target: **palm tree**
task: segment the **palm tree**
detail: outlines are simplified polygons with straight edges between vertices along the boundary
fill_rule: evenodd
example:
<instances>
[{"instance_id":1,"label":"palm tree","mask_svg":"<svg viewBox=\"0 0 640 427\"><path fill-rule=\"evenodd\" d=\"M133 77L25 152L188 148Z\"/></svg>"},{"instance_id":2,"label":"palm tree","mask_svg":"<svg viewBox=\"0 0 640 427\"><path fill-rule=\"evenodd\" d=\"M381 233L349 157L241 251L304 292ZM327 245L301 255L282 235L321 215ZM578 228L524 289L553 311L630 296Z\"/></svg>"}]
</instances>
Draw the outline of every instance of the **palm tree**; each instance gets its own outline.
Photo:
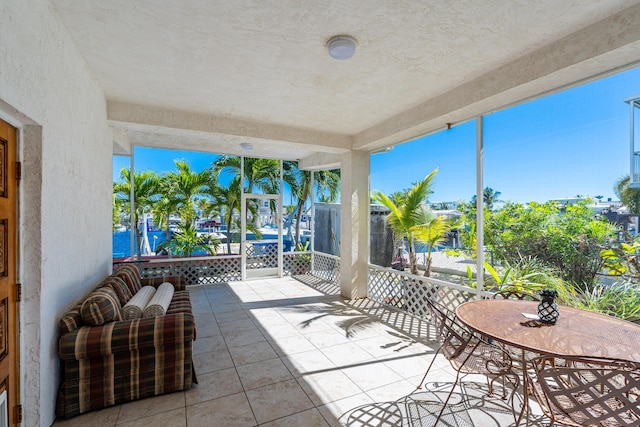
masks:
<instances>
[{"instance_id":1,"label":"palm tree","mask_svg":"<svg viewBox=\"0 0 640 427\"><path fill-rule=\"evenodd\" d=\"M210 180L210 176L207 170L199 172L193 171L187 162L183 160L176 160L175 163L177 168L177 172L171 172L166 175L166 179L168 180L172 196L175 201L180 215L183 221L188 224L195 224L197 214L195 209L197 198L205 192Z\"/></svg>"},{"instance_id":2,"label":"palm tree","mask_svg":"<svg viewBox=\"0 0 640 427\"><path fill-rule=\"evenodd\" d=\"M438 170L437 167L422 180L415 184L412 188L408 190L403 200L397 203L380 191L373 192L373 198L386 207L391 210L387 217L389 225L397 237L406 237L409 248L409 254L410 270L412 274L418 274L414 244L416 229L415 227L421 224L421 205L426 201L427 197L431 192L432 182Z\"/></svg>"},{"instance_id":3,"label":"palm tree","mask_svg":"<svg viewBox=\"0 0 640 427\"><path fill-rule=\"evenodd\" d=\"M297 162L288 161L283 164L284 171L283 178L289 185L292 193L296 199L296 226L294 244L295 248L300 241L300 224L305 205L311 193L311 172L298 169ZM340 170L323 170L314 172L314 183L317 194L324 195L327 202L335 202L338 196L340 187Z\"/></svg>"},{"instance_id":4,"label":"palm tree","mask_svg":"<svg viewBox=\"0 0 640 427\"><path fill-rule=\"evenodd\" d=\"M489 211L493 210L495 203L500 202L499 198L501 194L501 191L496 191L489 187L485 187L483 191L483 200L485 205ZM475 206L477 198L475 194L471 199L471 203Z\"/></svg>"},{"instance_id":5,"label":"palm tree","mask_svg":"<svg viewBox=\"0 0 640 427\"><path fill-rule=\"evenodd\" d=\"M273 194L277 193L279 176L279 161L271 159L244 158L244 180L246 187L246 193L253 193L254 189L258 189L267 194ZM242 158L235 156L231 156L225 155L215 160L211 166L212 171L218 176L223 173L228 173L234 178L238 177L241 172L241 162Z\"/></svg>"},{"instance_id":6,"label":"palm tree","mask_svg":"<svg viewBox=\"0 0 640 427\"><path fill-rule=\"evenodd\" d=\"M425 266L425 271L424 276L429 277L431 273L432 256L432 252L435 246L443 243L447 240L449 231L456 227L456 220L448 219L443 215L438 215L426 204L421 204L418 210L419 216L419 224L413 227L416 240L423 242L427 245L427 256Z\"/></svg>"},{"instance_id":7,"label":"palm tree","mask_svg":"<svg viewBox=\"0 0 640 427\"><path fill-rule=\"evenodd\" d=\"M176 232L174 238L169 242L164 242L158 247L170 249L170 253L186 257L191 257L196 250L205 250L211 255L216 255L218 247L220 243L217 239L210 237L206 237L206 238L198 236L197 228L192 224L184 222L179 226L179 231Z\"/></svg>"},{"instance_id":8,"label":"palm tree","mask_svg":"<svg viewBox=\"0 0 640 427\"><path fill-rule=\"evenodd\" d=\"M154 171L140 171L134 173L134 198L133 200L135 208L134 213L134 223L131 227L136 229L137 255L140 256L140 250L141 234L137 224L145 209L149 209L158 198L159 190L159 177ZM117 201L130 210L130 171L126 168L122 168L120 174L120 181L114 183L113 190Z\"/></svg>"},{"instance_id":9,"label":"palm tree","mask_svg":"<svg viewBox=\"0 0 640 427\"><path fill-rule=\"evenodd\" d=\"M631 213L635 214L640 213L640 189L630 187L630 176L627 175L620 178L614 185L613 189L615 194L619 197L622 204L628 207Z\"/></svg>"},{"instance_id":10,"label":"palm tree","mask_svg":"<svg viewBox=\"0 0 640 427\"><path fill-rule=\"evenodd\" d=\"M165 179L160 179L159 189L160 197L154 204L152 208L152 212L155 225L161 229L165 229L166 242L171 243L170 216L178 211L179 202L176 198L170 181ZM167 249L170 249L170 245L167 245Z\"/></svg>"}]
</instances>

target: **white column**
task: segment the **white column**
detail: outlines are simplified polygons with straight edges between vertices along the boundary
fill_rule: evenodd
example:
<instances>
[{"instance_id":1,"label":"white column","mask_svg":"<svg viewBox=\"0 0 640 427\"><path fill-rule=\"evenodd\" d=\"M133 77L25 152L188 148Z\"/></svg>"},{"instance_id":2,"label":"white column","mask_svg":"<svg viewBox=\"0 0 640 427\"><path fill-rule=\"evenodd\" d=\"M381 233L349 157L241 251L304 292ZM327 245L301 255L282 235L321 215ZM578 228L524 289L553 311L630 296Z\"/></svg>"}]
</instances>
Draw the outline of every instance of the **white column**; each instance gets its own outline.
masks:
<instances>
[{"instance_id":1,"label":"white column","mask_svg":"<svg viewBox=\"0 0 640 427\"><path fill-rule=\"evenodd\" d=\"M477 272L476 276L477 280L477 298L480 299L483 291L484 283L484 214L483 207L484 203L483 170L483 115L476 118L476 199L476 266Z\"/></svg>"},{"instance_id":2,"label":"white column","mask_svg":"<svg viewBox=\"0 0 640 427\"><path fill-rule=\"evenodd\" d=\"M369 189L369 154L364 152L353 151L342 156L341 165L341 195L340 218L340 273L341 295L351 299L367 297L369 246L369 212L370 208Z\"/></svg>"}]
</instances>

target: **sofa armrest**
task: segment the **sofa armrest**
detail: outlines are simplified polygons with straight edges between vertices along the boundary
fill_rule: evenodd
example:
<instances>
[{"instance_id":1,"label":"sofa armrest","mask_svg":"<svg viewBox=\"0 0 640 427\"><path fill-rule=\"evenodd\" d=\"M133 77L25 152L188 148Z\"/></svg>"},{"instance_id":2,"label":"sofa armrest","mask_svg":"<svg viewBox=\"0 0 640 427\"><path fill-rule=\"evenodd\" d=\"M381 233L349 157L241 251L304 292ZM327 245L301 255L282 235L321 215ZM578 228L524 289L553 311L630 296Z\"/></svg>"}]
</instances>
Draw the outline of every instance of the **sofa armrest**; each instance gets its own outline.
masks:
<instances>
[{"instance_id":1,"label":"sofa armrest","mask_svg":"<svg viewBox=\"0 0 640 427\"><path fill-rule=\"evenodd\" d=\"M181 276L168 276L164 277L158 277L144 278L140 280L143 287L147 285L152 286L156 288L161 284L165 282L169 282L172 283L176 291L182 290L186 290L186 283Z\"/></svg>"},{"instance_id":2,"label":"sofa armrest","mask_svg":"<svg viewBox=\"0 0 640 427\"><path fill-rule=\"evenodd\" d=\"M100 326L85 326L62 335L59 341L59 355L62 360L77 360L94 357L101 357L151 347L170 346L176 344L184 345L191 342L193 338L195 324L193 314L181 312L162 316L122 321L111 322Z\"/></svg>"}]
</instances>

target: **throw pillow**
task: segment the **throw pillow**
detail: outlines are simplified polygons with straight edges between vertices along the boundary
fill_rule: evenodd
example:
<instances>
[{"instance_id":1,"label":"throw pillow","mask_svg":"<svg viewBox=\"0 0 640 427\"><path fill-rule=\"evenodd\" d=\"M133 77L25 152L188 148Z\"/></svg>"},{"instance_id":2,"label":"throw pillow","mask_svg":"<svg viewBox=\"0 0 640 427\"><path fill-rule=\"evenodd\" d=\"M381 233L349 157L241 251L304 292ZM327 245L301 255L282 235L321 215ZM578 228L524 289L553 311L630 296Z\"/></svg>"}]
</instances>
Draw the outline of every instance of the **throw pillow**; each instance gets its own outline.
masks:
<instances>
[{"instance_id":1,"label":"throw pillow","mask_svg":"<svg viewBox=\"0 0 640 427\"><path fill-rule=\"evenodd\" d=\"M174 286L168 282L163 282L158 288L154 296L149 302L142 313L142 317L152 317L165 315L174 295Z\"/></svg>"},{"instance_id":2,"label":"throw pillow","mask_svg":"<svg viewBox=\"0 0 640 427\"><path fill-rule=\"evenodd\" d=\"M124 320L129 320L136 319L142 317L143 311L156 292L155 288L151 286L144 286L132 297L122 309L123 315Z\"/></svg>"},{"instance_id":3,"label":"throw pillow","mask_svg":"<svg viewBox=\"0 0 640 427\"><path fill-rule=\"evenodd\" d=\"M133 296L142 288L140 274L136 265L126 264L114 272L113 276L120 277L126 283Z\"/></svg>"},{"instance_id":4,"label":"throw pillow","mask_svg":"<svg viewBox=\"0 0 640 427\"><path fill-rule=\"evenodd\" d=\"M80 314L84 323L92 326L102 325L108 322L122 320L120 302L114 290L108 287L101 287L92 292L83 303L80 310Z\"/></svg>"},{"instance_id":5,"label":"throw pillow","mask_svg":"<svg viewBox=\"0 0 640 427\"><path fill-rule=\"evenodd\" d=\"M122 278L115 276L109 276L102 282L101 286L105 286L113 289L117 295L121 306L123 306L132 298L132 294L129 288Z\"/></svg>"}]
</instances>

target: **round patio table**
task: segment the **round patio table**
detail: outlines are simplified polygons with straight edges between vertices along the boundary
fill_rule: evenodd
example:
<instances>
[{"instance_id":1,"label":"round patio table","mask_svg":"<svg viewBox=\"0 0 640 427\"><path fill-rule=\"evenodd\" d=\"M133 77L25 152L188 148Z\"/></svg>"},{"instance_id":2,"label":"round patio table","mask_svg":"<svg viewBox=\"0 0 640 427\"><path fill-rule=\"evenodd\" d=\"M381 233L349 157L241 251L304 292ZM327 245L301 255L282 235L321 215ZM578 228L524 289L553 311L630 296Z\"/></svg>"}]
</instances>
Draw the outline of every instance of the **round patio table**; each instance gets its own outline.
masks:
<instances>
[{"instance_id":1,"label":"round patio table","mask_svg":"<svg viewBox=\"0 0 640 427\"><path fill-rule=\"evenodd\" d=\"M640 363L640 325L608 316L564 306L559 306L560 316L555 325L540 324L525 317L522 313L537 315L537 302L504 299L506 300L478 300L462 304L455 310L460 322L477 332L508 345L538 353L559 356L585 356L609 358Z\"/></svg>"},{"instance_id":2,"label":"round patio table","mask_svg":"<svg viewBox=\"0 0 640 427\"><path fill-rule=\"evenodd\" d=\"M521 349L521 366L526 367L526 351L559 357L566 356L585 356L616 359L633 362L640 362L640 325L608 316L563 306L559 306L560 316L556 324L546 325L524 316L526 314L537 316L537 302L504 299L502 300L480 300L464 303L457 307L456 312L459 321L474 331L510 346ZM516 421L517 426L525 415L529 417L528 388L528 375L522 370L523 405Z\"/></svg>"}]
</instances>

